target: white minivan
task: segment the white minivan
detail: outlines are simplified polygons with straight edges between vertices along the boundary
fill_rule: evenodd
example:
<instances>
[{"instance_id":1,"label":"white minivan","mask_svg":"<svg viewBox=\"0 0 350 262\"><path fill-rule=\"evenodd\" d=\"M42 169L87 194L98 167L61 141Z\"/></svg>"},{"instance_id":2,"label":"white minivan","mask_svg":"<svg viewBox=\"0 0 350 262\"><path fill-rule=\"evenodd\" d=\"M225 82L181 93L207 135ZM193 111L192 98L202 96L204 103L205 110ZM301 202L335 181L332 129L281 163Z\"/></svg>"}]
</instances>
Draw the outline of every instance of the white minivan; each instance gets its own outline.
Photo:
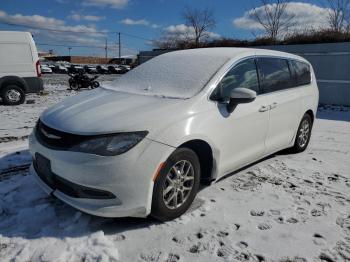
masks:
<instances>
[{"instance_id":1,"label":"white minivan","mask_svg":"<svg viewBox=\"0 0 350 262\"><path fill-rule=\"evenodd\" d=\"M0 31L0 96L4 104L11 105L17 105L25 102L25 93L36 93L43 90L43 82L41 78L40 67L38 55L34 40L29 32Z\"/></svg>"},{"instance_id":2,"label":"white minivan","mask_svg":"<svg viewBox=\"0 0 350 262\"><path fill-rule=\"evenodd\" d=\"M29 139L33 162L30 171L44 190L76 208L91 214L106 217L135 216L144 217L150 214L158 219L167 220L178 217L188 209L194 199L201 181L212 181L276 152L289 147L293 152L301 152L305 150L309 142L318 103L319 94L312 66L303 58L290 54L268 50L233 48L207 48L172 52L156 57L134 69L111 83L100 88L71 97L45 111L41 116Z\"/></svg>"}]
</instances>

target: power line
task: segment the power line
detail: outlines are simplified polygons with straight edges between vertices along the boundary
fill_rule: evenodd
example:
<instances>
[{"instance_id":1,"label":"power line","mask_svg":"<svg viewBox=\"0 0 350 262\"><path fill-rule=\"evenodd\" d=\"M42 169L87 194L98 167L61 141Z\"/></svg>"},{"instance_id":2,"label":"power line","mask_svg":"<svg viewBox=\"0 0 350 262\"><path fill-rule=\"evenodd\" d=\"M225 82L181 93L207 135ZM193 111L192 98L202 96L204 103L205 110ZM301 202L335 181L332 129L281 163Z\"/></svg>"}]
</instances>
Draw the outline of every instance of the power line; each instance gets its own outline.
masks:
<instances>
[{"instance_id":1,"label":"power line","mask_svg":"<svg viewBox=\"0 0 350 262\"><path fill-rule=\"evenodd\" d=\"M58 44L42 43L36 43L36 45L43 46L49 46L64 47L81 48L96 48L105 49L105 47L103 46L84 45L70 45Z\"/></svg>"},{"instance_id":2,"label":"power line","mask_svg":"<svg viewBox=\"0 0 350 262\"><path fill-rule=\"evenodd\" d=\"M41 46L59 47L64 47L68 48L70 54L73 48L95 48L103 50L107 47L100 45L102 46L86 45L70 45L60 44L42 43L36 43L36 45ZM107 46L108 50L112 51L120 49L118 48L120 47ZM126 47L123 47L124 50L135 51L134 49Z\"/></svg>"},{"instance_id":3,"label":"power line","mask_svg":"<svg viewBox=\"0 0 350 262\"><path fill-rule=\"evenodd\" d=\"M0 23L3 24L12 26L23 27L27 28L36 29L40 30L57 32L70 33L81 33L85 34L98 33L105 34L109 32L97 31L86 31L78 30L69 30L59 29L49 28L34 26L26 25L22 24L18 24L7 22L1 21Z\"/></svg>"},{"instance_id":4,"label":"power line","mask_svg":"<svg viewBox=\"0 0 350 262\"><path fill-rule=\"evenodd\" d=\"M138 36L127 33L120 32L121 34L125 36L139 39L147 41L154 41L152 39L148 39L143 37ZM118 31L117 33L119 33Z\"/></svg>"},{"instance_id":5,"label":"power line","mask_svg":"<svg viewBox=\"0 0 350 262\"><path fill-rule=\"evenodd\" d=\"M12 23L6 22L1 21L0 24L3 24L12 26L23 27L33 29L48 31L56 32L69 33L89 34L103 34L99 37L104 37L103 35L110 34L119 34L119 33L128 37L129 37L146 41L152 41L154 40L143 37L131 34L118 31L106 31L108 30L102 31L91 31L71 30L66 30L60 29L46 28L42 27L25 25Z\"/></svg>"}]
</instances>

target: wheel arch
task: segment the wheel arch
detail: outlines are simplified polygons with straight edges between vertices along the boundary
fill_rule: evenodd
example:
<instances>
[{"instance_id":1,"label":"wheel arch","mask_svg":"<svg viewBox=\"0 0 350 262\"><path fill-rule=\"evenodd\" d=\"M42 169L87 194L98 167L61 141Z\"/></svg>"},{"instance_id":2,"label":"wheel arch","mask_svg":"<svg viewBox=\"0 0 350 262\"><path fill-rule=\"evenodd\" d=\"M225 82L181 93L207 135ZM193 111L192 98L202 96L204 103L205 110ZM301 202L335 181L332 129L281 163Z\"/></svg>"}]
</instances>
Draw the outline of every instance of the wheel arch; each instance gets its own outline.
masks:
<instances>
[{"instance_id":1,"label":"wheel arch","mask_svg":"<svg viewBox=\"0 0 350 262\"><path fill-rule=\"evenodd\" d=\"M298 130L298 129L300 122L304 116L306 114L307 114L311 117L312 121L312 125L314 123L315 115L314 111L311 109L306 110L303 114L302 114L299 122L296 127L293 138L291 141L291 145L293 145L295 143Z\"/></svg>"},{"instance_id":2,"label":"wheel arch","mask_svg":"<svg viewBox=\"0 0 350 262\"><path fill-rule=\"evenodd\" d=\"M0 90L5 87L12 84L16 85L21 88L22 88L25 93L27 93L28 89L28 87L25 81L21 77L15 76L5 76L1 78L0 79Z\"/></svg>"},{"instance_id":3,"label":"wheel arch","mask_svg":"<svg viewBox=\"0 0 350 262\"><path fill-rule=\"evenodd\" d=\"M215 172L213 172L215 168L215 160L212 147L211 147L209 143L201 139L194 139L185 142L180 145L179 147L185 147L190 149L194 151L198 157L200 162L201 172L201 181L205 182L209 182L215 179Z\"/></svg>"},{"instance_id":4,"label":"wheel arch","mask_svg":"<svg viewBox=\"0 0 350 262\"><path fill-rule=\"evenodd\" d=\"M313 110L310 109L306 111L304 115L307 114L311 117L312 123L313 123L315 118L315 114L314 114Z\"/></svg>"}]
</instances>

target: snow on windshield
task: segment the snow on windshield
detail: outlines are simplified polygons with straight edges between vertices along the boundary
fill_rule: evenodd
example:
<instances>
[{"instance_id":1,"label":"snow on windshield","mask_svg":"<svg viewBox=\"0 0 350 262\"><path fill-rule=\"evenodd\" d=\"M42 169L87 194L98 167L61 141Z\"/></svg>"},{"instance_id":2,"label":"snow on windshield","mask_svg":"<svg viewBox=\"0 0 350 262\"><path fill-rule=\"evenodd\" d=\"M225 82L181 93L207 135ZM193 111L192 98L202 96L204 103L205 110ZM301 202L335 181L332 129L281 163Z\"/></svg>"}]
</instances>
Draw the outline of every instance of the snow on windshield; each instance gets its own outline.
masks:
<instances>
[{"instance_id":1,"label":"snow on windshield","mask_svg":"<svg viewBox=\"0 0 350 262\"><path fill-rule=\"evenodd\" d=\"M203 52L180 51L168 53L154 58L138 67L104 87L124 92L145 95L158 96L174 98L190 98L199 92L208 82L211 78L229 59L224 56L213 57L212 55L207 55Z\"/></svg>"}]
</instances>

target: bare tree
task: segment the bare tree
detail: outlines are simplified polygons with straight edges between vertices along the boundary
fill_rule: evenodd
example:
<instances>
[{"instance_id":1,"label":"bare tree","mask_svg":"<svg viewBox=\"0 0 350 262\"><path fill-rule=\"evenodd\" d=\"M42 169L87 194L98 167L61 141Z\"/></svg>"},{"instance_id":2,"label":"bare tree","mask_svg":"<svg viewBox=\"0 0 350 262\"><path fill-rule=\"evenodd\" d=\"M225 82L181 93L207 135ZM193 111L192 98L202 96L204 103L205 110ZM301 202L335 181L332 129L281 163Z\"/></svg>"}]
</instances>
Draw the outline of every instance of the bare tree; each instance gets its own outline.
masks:
<instances>
[{"instance_id":1,"label":"bare tree","mask_svg":"<svg viewBox=\"0 0 350 262\"><path fill-rule=\"evenodd\" d=\"M280 36L281 32L287 32L289 28L296 24L294 22L295 14L288 14L286 11L289 3L288 0L260 0L262 6L254 8L251 12L251 17L264 28L265 31L269 38L276 40Z\"/></svg>"},{"instance_id":2,"label":"bare tree","mask_svg":"<svg viewBox=\"0 0 350 262\"><path fill-rule=\"evenodd\" d=\"M336 32L340 32L349 28L350 16L350 0L326 0L328 5L328 22L331 29Z\"/></svg>"},{"instance_id":3,"label":"bare tree","mask_svg":"<svg viewBox=\"0 0 350 262\"><path fill-rule=\"evenodd\" d=\"M181 38L176 36L177 35L170 35L166 33L159 39L158 40L154 40L152 44L158 48L163 49L177 49L181 46L184 45L185 41Z\"/></svg>"},{"instance_id":4,"label":"bare tree","mask_svg":"<svg viewBox=\"0 0 350 262\"><path fill-rule=\"evenodd\" d=\"M181 30L166 30L168 29L164 30L161 36L158 40L153 41L153 45L159 48L164 49L176 49L190 46L193 40L193 36L191 36L190 32Z\"/></svg>"},{"instance_id":5,"label":"bare tree","mask_svg":"<svg viewBox=\"0 0 350 262\"><path fill-rule=\"evenodd\" d=\"M213 10L208 8L202 9L196 9L187 7L184 12L183 15L184 21L185 19L185 24L190 27L193 28L194 32L194 37L195 47L199 47L201 39L210 37L209 36L209 30L215 28L216 24L216 19L215 21Z\"/></svg>"}]
</instances>

